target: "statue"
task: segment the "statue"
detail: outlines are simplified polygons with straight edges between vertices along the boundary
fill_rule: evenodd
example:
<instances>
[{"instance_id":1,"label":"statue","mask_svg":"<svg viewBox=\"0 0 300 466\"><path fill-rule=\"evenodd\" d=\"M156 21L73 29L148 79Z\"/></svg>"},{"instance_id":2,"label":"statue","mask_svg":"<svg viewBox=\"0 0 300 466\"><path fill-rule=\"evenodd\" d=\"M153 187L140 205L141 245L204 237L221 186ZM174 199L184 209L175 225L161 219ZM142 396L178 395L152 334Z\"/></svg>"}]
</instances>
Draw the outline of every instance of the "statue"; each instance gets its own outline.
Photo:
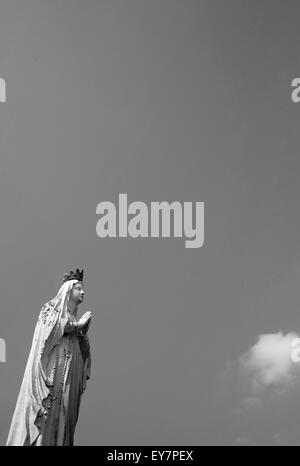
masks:
<instances>
[{"instance_id":1,"label":"statue","mask_svg":"<svg viewBox=\"0 0 300 466\"><path fill-rule=\"evenodd\" d=\"M87 312L77 321L78 305L82 302L84 294L83 280L83 272L78 269L65 275L61 286L56 297L42 306L35 329L31 348L10 429L6 446L68 446L73 445L74 433L79 413L81 397L85 390L87 381L90 377L91 360L89 340L87 334L91 320L91 312Z\"/></svg>"}]
</instances>

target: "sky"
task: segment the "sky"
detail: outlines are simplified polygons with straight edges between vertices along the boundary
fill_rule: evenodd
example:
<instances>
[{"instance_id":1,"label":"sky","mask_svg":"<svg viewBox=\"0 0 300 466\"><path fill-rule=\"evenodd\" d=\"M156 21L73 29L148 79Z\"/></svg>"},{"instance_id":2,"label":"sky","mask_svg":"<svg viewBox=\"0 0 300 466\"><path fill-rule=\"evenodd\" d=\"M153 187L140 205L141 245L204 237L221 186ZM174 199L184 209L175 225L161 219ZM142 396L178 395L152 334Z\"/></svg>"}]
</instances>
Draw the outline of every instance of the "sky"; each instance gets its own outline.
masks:
<instances>
[{"instance_id":1,"label":"sky","mask_svg":"<svg viewBox=\"0 0 300 466\"><path fill-rule=\"evenodd\" d=\"M80 311L92 310L93 317L89 333L92 353L92 374L82 400L75 438L76 445L300 445L300 381L297 363L291 361L289 353L292 340L300 334L300 222L299 207L300 185L299 133L300 105L291 100L291 81L300 76L299 31L300 2L292 0L163 0L2 0L0 8L0 77L6 80L7 102L0 102L0 288L1 292L0 337L6 342L6 362L0 363L0 445L5 443L31 344L35 324L42 305L56 295L65 272L78 267L84 269L85 298ZM202 248L185 249L184 238L100 238L96 233L96 206L103 201L118 203L118 193L127 193L129 202L180 201L205 202L205 238Z\"/></svg>"}]
</instances>

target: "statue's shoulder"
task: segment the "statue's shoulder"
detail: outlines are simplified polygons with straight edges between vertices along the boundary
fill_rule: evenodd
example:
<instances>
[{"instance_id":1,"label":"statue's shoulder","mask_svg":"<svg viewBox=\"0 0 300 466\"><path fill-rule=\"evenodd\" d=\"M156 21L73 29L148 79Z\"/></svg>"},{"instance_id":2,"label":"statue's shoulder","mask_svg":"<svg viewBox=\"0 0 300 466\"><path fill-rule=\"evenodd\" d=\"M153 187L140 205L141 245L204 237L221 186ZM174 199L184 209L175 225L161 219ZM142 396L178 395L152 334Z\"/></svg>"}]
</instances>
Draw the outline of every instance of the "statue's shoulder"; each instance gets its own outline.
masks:
<instances>
[{"instance_id":1,"label":"statue's shoulder","mask_svg":"<svg viewBox=\"0 0 300 466\"><path fill-rule=\"evenodd\" d=\"M39 315L39 319L43 322L44 325L46 323L50 315L54 312L56 313L57 311L54 306L55 306L55 303L52 301L45 303L42 308Z\"/></svg>"}]
</instances>

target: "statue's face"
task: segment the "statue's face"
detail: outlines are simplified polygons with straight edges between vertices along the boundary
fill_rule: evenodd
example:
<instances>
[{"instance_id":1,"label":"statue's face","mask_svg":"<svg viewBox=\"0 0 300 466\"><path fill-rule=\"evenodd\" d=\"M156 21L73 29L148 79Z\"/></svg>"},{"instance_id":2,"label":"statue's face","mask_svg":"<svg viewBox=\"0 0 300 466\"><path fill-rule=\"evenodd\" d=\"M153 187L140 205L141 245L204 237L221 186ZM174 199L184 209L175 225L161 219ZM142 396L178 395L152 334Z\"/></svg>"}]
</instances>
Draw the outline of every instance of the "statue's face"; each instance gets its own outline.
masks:
<instances>
[{"instance_id":1,"label":"statue's face","mask_svg":"<svg viewBox=\"0 0 300 466\"><path fill-rule=\"evenodd\" d=\"M73 287L70 294L70 299L78 304L80 304L83 300L84 294L84 290L83 285L80 281L73 286Z\"/></svg>"}]
</instances>

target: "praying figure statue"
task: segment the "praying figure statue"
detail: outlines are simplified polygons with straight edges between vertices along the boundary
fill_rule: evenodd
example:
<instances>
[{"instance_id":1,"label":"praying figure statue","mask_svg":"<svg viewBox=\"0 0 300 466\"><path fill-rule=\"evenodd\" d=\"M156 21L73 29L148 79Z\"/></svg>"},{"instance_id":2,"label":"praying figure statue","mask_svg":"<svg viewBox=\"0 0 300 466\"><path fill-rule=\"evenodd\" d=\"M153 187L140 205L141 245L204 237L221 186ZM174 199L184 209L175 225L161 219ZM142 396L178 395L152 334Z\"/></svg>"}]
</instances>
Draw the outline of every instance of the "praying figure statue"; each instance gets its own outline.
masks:
<instances>
[{"instance_id":1,"label":"praying figure statue","mask_svg":"<svg viewBox=\"0 0 300 466\"><path fill-rule=\"evenodd\" d=\"M78 321L77 317L78 305L82 302L84 294L83 279L83 271L77 268L75 272L71 271L64 276L63 282L55 298L44 304L40 312L35 329L31 348L13 417L6 445L11 446L69 446L73 445L75 427L78 419L81 397L85 390L87 381L90 377L91 361L89 340L87 334L91 320L91 312L86 312Z\"/></svg>"}]
</instances>

